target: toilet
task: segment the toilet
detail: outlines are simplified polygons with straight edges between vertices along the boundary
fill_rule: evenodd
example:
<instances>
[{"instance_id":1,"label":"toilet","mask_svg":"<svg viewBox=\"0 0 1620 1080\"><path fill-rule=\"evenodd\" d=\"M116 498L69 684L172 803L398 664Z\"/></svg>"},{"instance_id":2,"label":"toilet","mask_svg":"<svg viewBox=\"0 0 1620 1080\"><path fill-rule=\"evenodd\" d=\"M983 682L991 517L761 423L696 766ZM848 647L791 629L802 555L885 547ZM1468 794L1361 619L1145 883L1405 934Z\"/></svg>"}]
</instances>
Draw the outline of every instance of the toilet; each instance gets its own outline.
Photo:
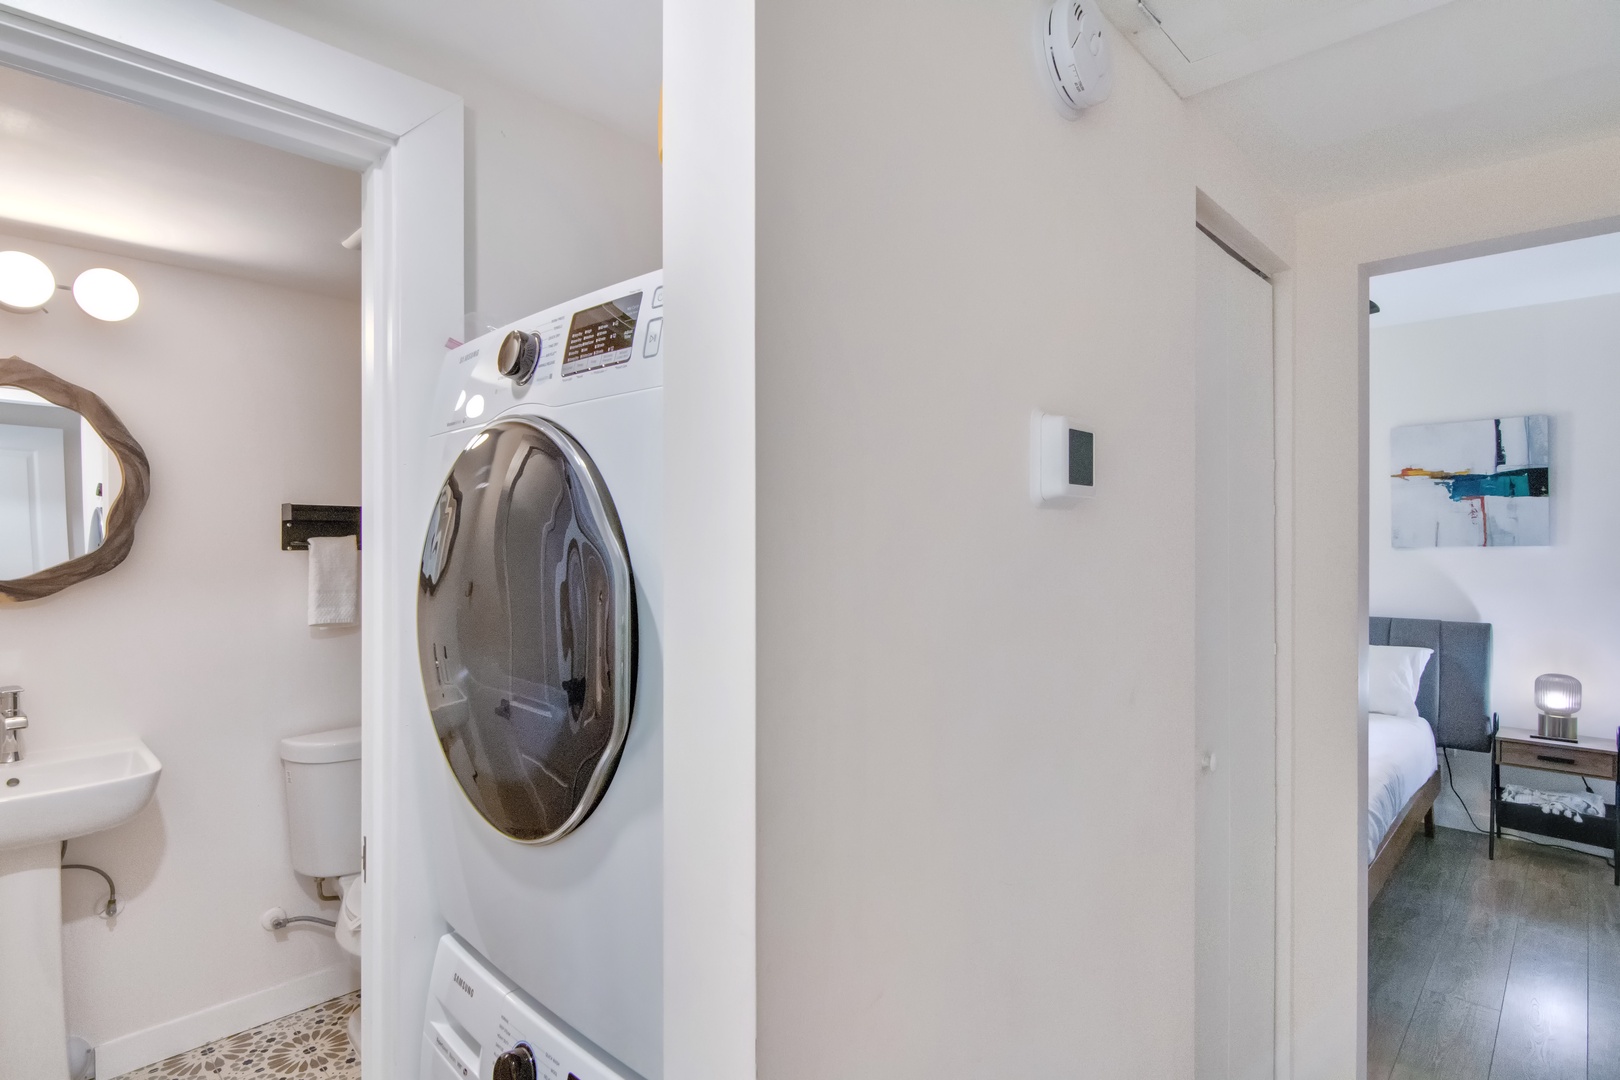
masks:
<instances>
[{"instance_id":1,"label":"toilet","mask_svg":"<svg viewBox=\"0 0 1620 1080\"><path fill-rule=\"evenodd\" d=\"M353 726L291 737L280 742L292 867L299 875L335 881L343 901L333 930L339 946L358 957L361 946L360 932L362 851L361 830L361 727ZM358 1058L360 1047L360 1010L351 1015L348 1034Z\"/></svg>"}]
</instances>

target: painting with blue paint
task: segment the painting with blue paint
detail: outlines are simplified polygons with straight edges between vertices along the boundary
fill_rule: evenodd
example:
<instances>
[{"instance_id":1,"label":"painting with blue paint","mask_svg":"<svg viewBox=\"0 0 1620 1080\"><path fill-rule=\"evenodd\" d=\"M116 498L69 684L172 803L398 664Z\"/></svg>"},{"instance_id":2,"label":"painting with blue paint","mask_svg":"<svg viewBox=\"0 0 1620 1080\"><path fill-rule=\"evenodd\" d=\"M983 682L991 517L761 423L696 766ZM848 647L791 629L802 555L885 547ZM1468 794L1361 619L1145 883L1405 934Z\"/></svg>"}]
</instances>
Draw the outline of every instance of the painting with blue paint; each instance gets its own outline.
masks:
<instances>
[{"instance_id":1,"label":"painting with blue paint","mask_svg":"<svg viewBox=\"0 0 1620 1080\"><path fill-rule=\"evenodd\" d=\"M1550 416L1536 415L1451 423L1397 427L1391 431L1391 510L1393 546L1397 548L1469 546L1537 546L1550 544Z\"/></svg>"}]
</instances>

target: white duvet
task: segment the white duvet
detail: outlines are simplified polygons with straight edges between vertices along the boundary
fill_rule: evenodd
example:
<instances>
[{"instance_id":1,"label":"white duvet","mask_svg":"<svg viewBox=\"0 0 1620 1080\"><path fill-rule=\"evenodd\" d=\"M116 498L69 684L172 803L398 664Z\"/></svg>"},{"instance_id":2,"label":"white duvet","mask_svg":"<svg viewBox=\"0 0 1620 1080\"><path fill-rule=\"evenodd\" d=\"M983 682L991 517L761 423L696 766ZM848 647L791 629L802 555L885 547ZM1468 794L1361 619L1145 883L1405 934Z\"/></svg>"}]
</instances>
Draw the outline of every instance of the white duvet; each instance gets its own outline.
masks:
<instances>
[{"instance_id":1,"label":"white duvet","mask_svg":"<svg viewBox=\"0 0 1620 1080\"><path fill-rule=\"evenodd\" d=\"M1376 855L1384 838L1397 821L1407 803L1435 772L1437 767L1437 752L1432 728L1423 718L1406 718L1373 713L1369 715L1368 740L1368 856Z\"/></svg>"}]
</instances>

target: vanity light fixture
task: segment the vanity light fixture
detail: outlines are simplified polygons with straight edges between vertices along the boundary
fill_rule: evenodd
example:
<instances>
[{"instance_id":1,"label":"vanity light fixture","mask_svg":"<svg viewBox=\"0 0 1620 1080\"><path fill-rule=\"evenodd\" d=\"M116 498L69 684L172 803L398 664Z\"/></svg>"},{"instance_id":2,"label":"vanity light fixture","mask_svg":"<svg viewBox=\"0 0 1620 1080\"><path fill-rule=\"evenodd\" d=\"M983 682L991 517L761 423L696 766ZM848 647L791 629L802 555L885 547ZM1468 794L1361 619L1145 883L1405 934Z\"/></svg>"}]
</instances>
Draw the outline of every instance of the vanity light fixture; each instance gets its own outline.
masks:
<instances>
[{"instance_id":1,"label":"vanity light fixture","mask_svg":"<svg viewBox=\"0 0 1620 1080\"><path fill-rule=\"evenodd\" d=\"M40 310L54 294L57 288L53 273L41 260L25 252L13 251L0 251L0 308L19 314L31 313Z\"/></svg>"},{"instance_id":2,"label":"vanity light fixture","mask_svg":"<svg viewBox=\"0 0 1620 1080\"><path fill-rule=\"evenodd\" d=\"M25 251L0 251L0 309L20 314L28 314L42 310L59 288L53 273L43 261ZM99 320L113 322L126 320L138 310L140 300L137 288L127 276L109 268L92 268L78 275L71 289L76 302L86 313Z\"/></svg>"},{"instance_id":3,"label":"vanity light fixture","mask_svg":"<svg viewBox=\"0 0 1620 1080\"><path fill-rule=\"evenodd\" d=\"M128 277L117 271L106 268L95 268L84 271L76 278L72 290L75 300L86 313L101 321L117 322L127 319L138 309L140 300L137 288Z\"/></svg>"}]
</instances>

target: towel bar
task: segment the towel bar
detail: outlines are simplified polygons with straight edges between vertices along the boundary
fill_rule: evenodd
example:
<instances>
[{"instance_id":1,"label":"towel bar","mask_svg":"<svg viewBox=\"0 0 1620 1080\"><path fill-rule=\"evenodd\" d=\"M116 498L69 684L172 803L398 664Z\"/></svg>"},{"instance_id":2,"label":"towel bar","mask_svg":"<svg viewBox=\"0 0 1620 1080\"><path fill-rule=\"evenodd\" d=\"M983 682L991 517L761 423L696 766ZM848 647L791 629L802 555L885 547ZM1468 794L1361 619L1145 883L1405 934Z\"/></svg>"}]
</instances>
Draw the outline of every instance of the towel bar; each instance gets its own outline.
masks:
<instances>
[{"instance_id":1,"label":"towel bar","mask_svg":"<svg viewBox=\"0 0 1620 1080\"><path fill-rule=\"evenodd\" d=\"M308 550L310 538L355 535L357 549L361 539L361 508L356 506L342 506L295 504L281 504L281 548L285 551Z\"/></svg>"}]
</instances>

